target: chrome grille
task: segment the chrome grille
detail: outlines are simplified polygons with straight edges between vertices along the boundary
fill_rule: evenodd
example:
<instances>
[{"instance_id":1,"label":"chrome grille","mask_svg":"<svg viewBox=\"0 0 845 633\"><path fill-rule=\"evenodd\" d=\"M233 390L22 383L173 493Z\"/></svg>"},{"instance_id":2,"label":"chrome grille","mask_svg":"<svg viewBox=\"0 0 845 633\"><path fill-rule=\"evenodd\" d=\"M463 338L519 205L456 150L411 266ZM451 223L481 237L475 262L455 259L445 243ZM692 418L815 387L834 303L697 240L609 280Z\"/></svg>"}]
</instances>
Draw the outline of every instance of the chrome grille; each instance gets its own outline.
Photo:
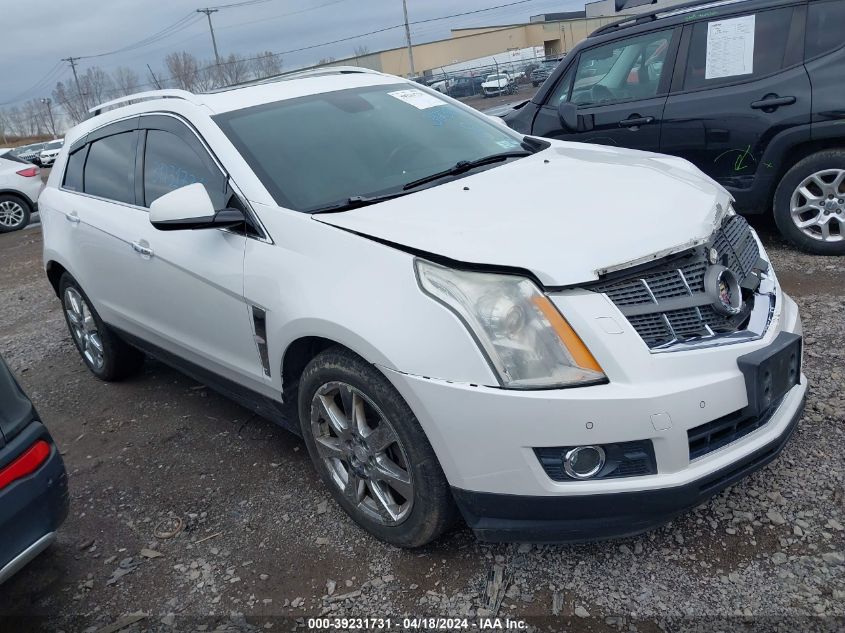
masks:
<instances>
[{"instance_id":1,"label":"chrome grille","mask_svg":"<svg viewBox=\"0 0 845 633\"><path fill-rule=\"evenodd\" d=\"M748 300L741 314L732 316L723 314L715 310L705 290L705 279L710 263L708 259L712 247L718 254L718 264L731 270L740 283L755 288L760 279L750 277L760 263L759 247L746 220L739 216L729 216L707 244L647 266L621 272L586 287L592 290L607 295L628 319L649 347L653 348L701 337L712 337L736 331L741 328L749 313L753 299Z\"/></svg>"}]
</instances>

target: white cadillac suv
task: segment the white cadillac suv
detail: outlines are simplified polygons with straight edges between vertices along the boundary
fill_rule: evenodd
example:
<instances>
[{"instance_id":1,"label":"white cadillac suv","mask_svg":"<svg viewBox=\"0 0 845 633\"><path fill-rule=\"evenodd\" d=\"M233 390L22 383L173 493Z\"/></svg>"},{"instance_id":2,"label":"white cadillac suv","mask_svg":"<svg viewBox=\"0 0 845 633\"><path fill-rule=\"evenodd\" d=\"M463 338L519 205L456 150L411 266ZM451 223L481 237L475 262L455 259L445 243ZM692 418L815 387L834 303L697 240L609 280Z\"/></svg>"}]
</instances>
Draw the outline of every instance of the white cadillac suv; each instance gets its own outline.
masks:
<instances>
[{"instance_id":1,"label":"white cadillac suv","mask_svg":"<svg viewBox=\"0 0 845 633\"><path fill-rule=\"evenodd\" d=\"M776 458L798 423L807 386L801 371L801 321L795 304L780 288L760 241L744 220L732 212L729 193L684 160L655 154L524 137L464 105L419 84L362 69L334 68L207 94L162 90L99 106L93 117L70 131L40 201L47 275L64 307L70 333L91 373L104 380L118 380L138 368L144 353L160 358L302 436L317 470L336 500L357 523L380 539L402 546L420 546L439 536L460 514L481 540L574 541L632 534L659 525Z\"/></svg>"}]
</instances>

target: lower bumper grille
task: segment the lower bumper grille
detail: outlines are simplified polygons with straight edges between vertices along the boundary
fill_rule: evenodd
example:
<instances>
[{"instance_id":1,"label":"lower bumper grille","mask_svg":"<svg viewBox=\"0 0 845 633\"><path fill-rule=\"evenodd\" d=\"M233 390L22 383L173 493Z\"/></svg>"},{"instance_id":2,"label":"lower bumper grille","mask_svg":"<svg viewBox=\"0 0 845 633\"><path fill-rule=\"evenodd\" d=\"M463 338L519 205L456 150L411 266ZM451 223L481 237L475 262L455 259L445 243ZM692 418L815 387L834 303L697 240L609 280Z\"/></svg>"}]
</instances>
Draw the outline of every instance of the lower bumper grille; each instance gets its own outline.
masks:
<instances>
[{"instance_id":1,"label":"lower bumper grille","mask_svg":"<svg viewBox=\"0 0 845 633\"><path fill-rule=\"evenodd\" d=\"M689 455L691 461L725 446L747 435L767 424L780 404L781 400L771 406L760 416L745 415L742 410L727 415L689 430L688 429Z\"/></svg>"}]
</instances>

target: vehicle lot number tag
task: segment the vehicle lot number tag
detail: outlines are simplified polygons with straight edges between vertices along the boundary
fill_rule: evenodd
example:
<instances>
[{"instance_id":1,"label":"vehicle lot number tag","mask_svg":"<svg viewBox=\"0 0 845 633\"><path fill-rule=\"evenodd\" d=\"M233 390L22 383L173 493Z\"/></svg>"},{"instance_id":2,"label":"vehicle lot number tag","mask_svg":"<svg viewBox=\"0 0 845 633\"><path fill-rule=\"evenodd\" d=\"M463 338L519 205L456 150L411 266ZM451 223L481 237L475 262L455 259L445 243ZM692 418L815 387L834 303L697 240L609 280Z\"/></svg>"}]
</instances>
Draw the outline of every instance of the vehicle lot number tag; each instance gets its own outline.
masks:
<instances>
[{"instance_id":1,"label":"vehicle lot number tag","mask_svg":"<svg viewBox=\"0 0 845 633\"><path fill-rule=\"evenodd\" d=\"M749 74L753 74L753 62L755 38L755 14L726 20L708 22L705 80Z\"/></svg>"},{"instance_id":2,"label":"vehicle lot number tag","mask_svg":"<svg viewBox=\"0 0 845 633\"><path fill-rule=\"evenodd\" d=\"M391 96L407 103L421 110L446 104L445 102L432 95L417 89L408 89L387 93Z\"/></svg>"}]
</instances>

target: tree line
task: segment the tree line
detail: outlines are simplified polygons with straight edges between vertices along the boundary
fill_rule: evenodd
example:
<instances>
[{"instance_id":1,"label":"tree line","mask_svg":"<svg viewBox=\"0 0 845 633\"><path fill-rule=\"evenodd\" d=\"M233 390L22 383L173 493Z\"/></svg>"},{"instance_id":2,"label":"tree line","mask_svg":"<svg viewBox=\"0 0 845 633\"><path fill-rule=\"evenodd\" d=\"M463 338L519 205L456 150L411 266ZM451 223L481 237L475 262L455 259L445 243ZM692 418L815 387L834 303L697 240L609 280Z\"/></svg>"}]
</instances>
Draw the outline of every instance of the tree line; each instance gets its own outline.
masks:
<instances>
[{"instance_id":1,"label":"tree line","mask_svg":"<svg viewBox=\"0 0 845 633\"><path fill-rule=\"evenodd\" d=\"M110 100L142 91L163 88L178 88L196 93L278 75L282 72L282 59L268 50L252 56L233 54L221 59L219 64L212 60L200 60L192 54L184 51L169 53L164 60L164 71L155 72L148 67L148 74L142 77L137 71L127 67L118 67L110 73L95 65L78 71L78 88L74 78L56 83L50 94L0 109L0 145L6 144L10 138L58 136L67 128L87 119L90 108Z\"/></svg>"}]
</instances>

